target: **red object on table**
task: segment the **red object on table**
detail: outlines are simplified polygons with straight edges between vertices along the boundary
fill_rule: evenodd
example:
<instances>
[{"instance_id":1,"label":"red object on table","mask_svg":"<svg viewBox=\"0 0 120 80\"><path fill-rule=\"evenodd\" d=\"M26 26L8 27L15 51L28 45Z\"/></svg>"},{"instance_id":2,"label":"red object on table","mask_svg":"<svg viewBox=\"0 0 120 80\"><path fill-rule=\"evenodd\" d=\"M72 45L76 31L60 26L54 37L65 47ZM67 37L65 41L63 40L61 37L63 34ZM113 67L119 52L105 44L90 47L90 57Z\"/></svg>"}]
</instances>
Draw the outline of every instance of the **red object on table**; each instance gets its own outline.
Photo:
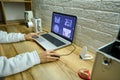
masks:
<instances>
[{"instance_id":1,"label":"red object on table","mask_svg":"<svg viewBox=\"0 0 120 80\"><path fill-rule=\"evenodd\" d=\"M78 76L84 80L90 80L90 71L86 69L81 69L79 70L78 71Z\"/></svg>"}]
</instances>

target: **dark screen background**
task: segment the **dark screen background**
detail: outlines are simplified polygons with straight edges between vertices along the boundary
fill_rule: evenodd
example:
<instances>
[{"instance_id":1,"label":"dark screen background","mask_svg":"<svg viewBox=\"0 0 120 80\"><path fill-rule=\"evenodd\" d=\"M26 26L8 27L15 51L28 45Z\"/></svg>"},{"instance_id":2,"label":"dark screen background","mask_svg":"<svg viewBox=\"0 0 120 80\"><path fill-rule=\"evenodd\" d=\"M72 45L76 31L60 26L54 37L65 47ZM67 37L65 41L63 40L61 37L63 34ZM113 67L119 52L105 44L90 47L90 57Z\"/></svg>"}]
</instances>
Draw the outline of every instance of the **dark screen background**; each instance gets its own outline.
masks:
<instances>
[{"instance_id":1,"label":"dark screen background","mask_svg":"<svg viewBox=\"0 0 120 80\"><path fill-rule=\"evenodd\" d=\"M74 32L76 24L76 16L69 15L60 13L57 13L53 12L52 19L52 26L51 24L52 32L53 32L63 37L64 37L69 40L72 41L74 34Z\"/></svg>"}]
</instances>

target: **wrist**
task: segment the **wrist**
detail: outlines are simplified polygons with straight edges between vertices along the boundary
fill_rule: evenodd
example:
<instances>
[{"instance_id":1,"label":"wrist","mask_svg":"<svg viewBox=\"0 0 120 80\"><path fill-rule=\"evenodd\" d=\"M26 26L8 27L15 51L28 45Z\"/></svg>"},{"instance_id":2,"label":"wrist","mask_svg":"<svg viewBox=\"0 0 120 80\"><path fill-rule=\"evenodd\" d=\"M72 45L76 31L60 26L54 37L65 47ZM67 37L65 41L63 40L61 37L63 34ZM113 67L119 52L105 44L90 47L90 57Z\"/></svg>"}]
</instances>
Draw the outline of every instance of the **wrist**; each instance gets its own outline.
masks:
<instances>
[{"instance_id":1,"label":"wrist","mask_svg":"<svg viewBox=\"0 0 120 80\"><path fill-rule=\"evenodd\" d=\"M27 40L27 36L28 35L24 34L24 39Z\"/></svg>"}]
</instances>

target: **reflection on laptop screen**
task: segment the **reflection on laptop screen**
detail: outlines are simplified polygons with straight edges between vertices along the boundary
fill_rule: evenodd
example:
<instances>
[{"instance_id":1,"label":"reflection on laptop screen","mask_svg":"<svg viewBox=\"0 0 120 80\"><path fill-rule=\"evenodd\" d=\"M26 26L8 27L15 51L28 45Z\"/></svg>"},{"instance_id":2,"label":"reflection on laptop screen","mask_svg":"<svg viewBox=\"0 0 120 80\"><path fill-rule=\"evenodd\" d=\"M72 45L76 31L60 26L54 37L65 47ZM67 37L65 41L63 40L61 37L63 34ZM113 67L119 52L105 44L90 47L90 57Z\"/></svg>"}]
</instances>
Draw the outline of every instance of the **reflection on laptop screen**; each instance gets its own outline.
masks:
<instances>
[{"instance_id":1,"label":"reflection on laptop screen","mask_svg":"<svg viewBox=\"0 0 120 80\"><path fill-rule=\"evenodd\" d=\"M52 19L52 27L51 25L52 30L51 28L52 32L53 32L69 40L70 41L72 41L74 35L74 31L76 24L76 16L75 16L64 14L53 12Z\"/></svg>"}]
</instances>

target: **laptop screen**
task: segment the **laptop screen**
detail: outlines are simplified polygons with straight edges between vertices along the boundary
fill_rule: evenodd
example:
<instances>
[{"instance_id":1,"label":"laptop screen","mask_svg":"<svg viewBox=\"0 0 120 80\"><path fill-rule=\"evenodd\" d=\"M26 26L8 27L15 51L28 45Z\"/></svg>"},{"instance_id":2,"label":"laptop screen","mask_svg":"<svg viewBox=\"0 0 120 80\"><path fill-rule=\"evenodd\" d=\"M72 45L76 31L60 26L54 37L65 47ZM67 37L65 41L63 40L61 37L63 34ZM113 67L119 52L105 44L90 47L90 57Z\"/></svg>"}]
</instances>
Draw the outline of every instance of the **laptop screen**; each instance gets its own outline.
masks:
<instances>
[{"instance_id":1,"label":"laptop screen","mask_svg":"<svg viewBox=\"0 0 120 80\"><path fill-rule=\"evenodd\" d=\"M77 17L72 15L65 14L54 12L53 11L52 18L52 22L51 29L52 27L51 32L52 32L60 36L65 38L70 41L72 41L73 40L74 32L76 24Z\"/></svg>"}]
</instances>

